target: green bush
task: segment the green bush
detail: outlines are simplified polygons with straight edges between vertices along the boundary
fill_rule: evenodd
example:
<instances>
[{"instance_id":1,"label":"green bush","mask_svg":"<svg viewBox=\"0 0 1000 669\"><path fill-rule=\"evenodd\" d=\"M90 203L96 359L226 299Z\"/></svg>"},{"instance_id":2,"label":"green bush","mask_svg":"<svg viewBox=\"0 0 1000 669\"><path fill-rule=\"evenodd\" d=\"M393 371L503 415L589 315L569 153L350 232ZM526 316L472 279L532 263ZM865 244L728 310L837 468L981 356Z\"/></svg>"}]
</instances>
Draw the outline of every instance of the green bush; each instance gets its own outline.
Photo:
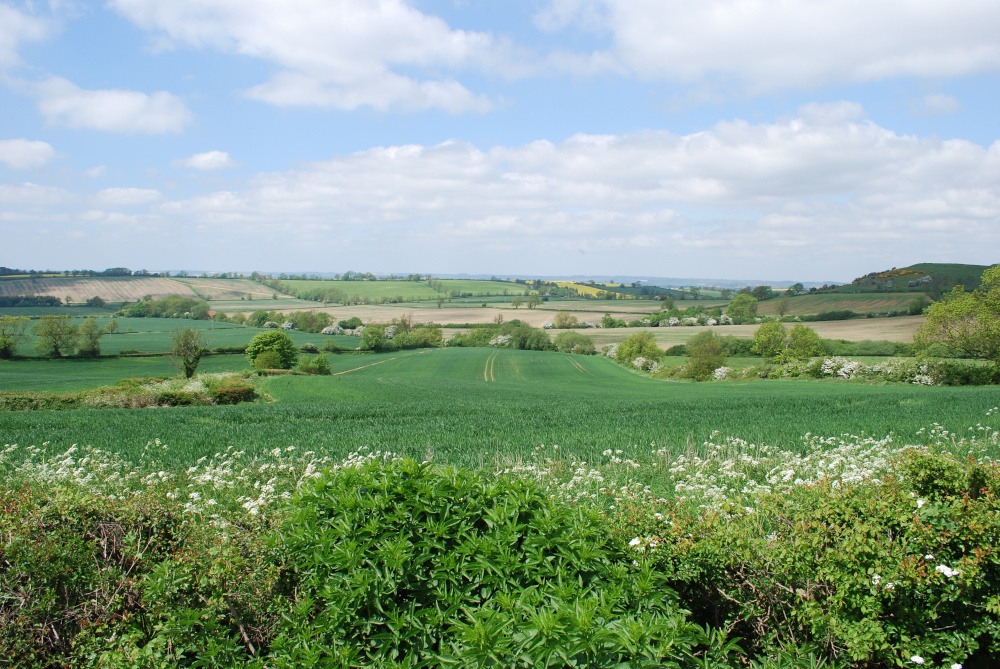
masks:
<instances>
[{"instance_id":1,"label":"green bush","mask_svg":"<svg viewBox=\"0 0 1000 669\"><path fill-rule=\"evenodd\" d=\"M924 658L926 666L949 667L954 663L977 666L1000 653L1000 555L993 547L1000 507L1000 468L942 454L904 452L893 476L859 479L850 485L808 484L760 497L752 510L736 506L723 513L678 509L664 520L647 517L648 526L624 530L623 537L632 533L657 539L652 558L698 621L715 625L725 624L744 639L750 656L767 657L780 646L821 649L828 660L856 667L914 666L913 656ZM638 517L625 508L622 516Z\"/></svg>"},{"instance_id":2,"label":"green bush","mask_svg":"<svg viewBox=\"0 0 1000 669\"><path fill-rule=\"evenodd\" d=\"M553 343L557 351L564 352L588 355L592 355L596 353L595 345L592 338L580 333L572 332L562 332L556 335Z\"/></svg>"},{"instance_id":3,"label":"green bush","mask_svg":"<svg viewBox=\"0 0 1000 669\"><path fill-rule=\"evenodd\" d=\"M197 393L179 390L168 390L159 393L156 398L157 404L167 406L186 406L204 403L203 398Z\"/></svg>"},{"instance_id":4,"label":"green bush","mask_svg":"<svg viewBox=\"0 0 1000 669\"><path fill-rule=\"evenodd\" d=\"M233 383L228 383L214 388L209 391L211 398L218 404L231 405L255 400L257 396L255 388L251 385L247 384Z\"/></svg>"},{"instance_id":5,"label":"green bush","mask_svg":"<svg viewBox=\"0 0 1000 669\"><path fill-rule=\"evenodd\" d=\"M324 354L319 354L312 358L303 358L300 363L299 370L307 374L320 375L331 375L331 368L328 360Z\"/></svg>"},{"instance_id":6,"label":"green bush","mask_svg":"<svg viewBox=\"0 0 1000 669\"><path fill-rule=\"evenodd\" d=\"M272 667L331 666L595 667L691 665L710 649L708 634L688 623L659 577L610 543L607 528L594 513L557 503L527 482L408 461L343 470L315 482L300 493L278 539L289 590L296 598L278 626L267 665Z\"/></svg>"},{"instance_id":7,"label":"green bush","mask_svg":"<svg viewBox=\"0 0 1000 669\"><path fill-rule=\"evenodd\" d=\"M276 351L262 351L254 358L253 365L256 370L260 371L276 369L282 369L283 362L280 354Z\"/></svg>"},{"instance_id":8,"label":"green bush","mask_svg":"<svg viewBox=\"0 0 1000 669\"><path fill-rule=\"evenodd\" d=\"M298 355L292 339L284 332L275 330L260 333L254 336L246 348L246 356L255 369L290 369L294 366ZM257 358L266 353L275 354L267 356L266 363L258 363Z\"/></svg>"}]
</instances>

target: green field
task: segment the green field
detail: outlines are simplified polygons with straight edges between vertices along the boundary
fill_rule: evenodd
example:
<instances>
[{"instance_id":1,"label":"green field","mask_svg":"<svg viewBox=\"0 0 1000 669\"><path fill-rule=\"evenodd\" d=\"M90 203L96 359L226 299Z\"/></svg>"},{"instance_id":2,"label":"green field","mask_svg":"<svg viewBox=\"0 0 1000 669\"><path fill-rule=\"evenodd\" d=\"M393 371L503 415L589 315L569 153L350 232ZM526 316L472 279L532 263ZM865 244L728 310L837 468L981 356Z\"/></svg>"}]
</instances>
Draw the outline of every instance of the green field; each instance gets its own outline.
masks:
<instances>
[{"instance_id":1,"label":"green field","mask_svg":"<svg viewBox=\"0 0 1000 669\"><path fill-rule=\"evenodd\" d=\"M177 331L188 328L198 330L202 335L205 347L211 349L220 347L246 346L257 333L265 330L231 323L201 320L156 318L114 318L120 329L117 333L104 335L100 341L102 355L117 355L124 351L137 351L145 353L163 353L169 351L172 338ZM319 347L331 339L343 348L358 348L359 338L344 336L333 336L295 331L288 331L289 335L298 347L310 342ZM18 352L23 355L33 354L36 338L32 334ZM110 317L98 318L98 324L103 328L111 321Z\"/></svg>"},{"instance_id":2,"label":"green field","mask_svg":"<svg viewBox=\"0 0 1000 669\"><path fill-rule=\"evenodd\" d=\"M834 436L846 433L883 436L893 432L902 444L936 421L959 432L982 421L986 411L1000 403L995 387L916 387L805 380L760 383L688 383L655 380L629 371L605 358L500 349L439 349L378 355L330 355L333 377L280 376L261 379L259 385L274 401L233 406L119 410L75 410L55 412L9 412L0 414L0 438L4 443L37 444L48 442L53 450L84 443L130 456L157 437L170 445L169 458L178 466L229 446L254 452L289 446L340 456L364 446L469 466L492 466L499 461L527 459L539 444L555 445L589 459L612 447L647 454L654 443L678 451L703 442L714 432L793 449L805 433ZM37 361L7 363L0 370L5 389L69 390L112 382L116 376L171 373L164 359L124 359L111 362ZM247 368L241 355L206 358L203 371Z\"/></svg>"},{"instance_id":3,"label":"green field","mask_svg":"<svg viewBox=\"0 0 1000 669\"><path fill-rule=\"evenodd\" d=\"M453 293L470 293L474 296L499 296L507 294L513 295L523 293L525 286L508 282L486 281L482 280L434 279L433 284L440 285L441 291L437 290L425 281L334 281L312 280L283 280L280 285L296 295L307 295L312 291L323 291L334 290L339 291L352 301L361 300L396 300L400 302L435 300L441 297L448 297Z\"/></svg>"}]
</instances>

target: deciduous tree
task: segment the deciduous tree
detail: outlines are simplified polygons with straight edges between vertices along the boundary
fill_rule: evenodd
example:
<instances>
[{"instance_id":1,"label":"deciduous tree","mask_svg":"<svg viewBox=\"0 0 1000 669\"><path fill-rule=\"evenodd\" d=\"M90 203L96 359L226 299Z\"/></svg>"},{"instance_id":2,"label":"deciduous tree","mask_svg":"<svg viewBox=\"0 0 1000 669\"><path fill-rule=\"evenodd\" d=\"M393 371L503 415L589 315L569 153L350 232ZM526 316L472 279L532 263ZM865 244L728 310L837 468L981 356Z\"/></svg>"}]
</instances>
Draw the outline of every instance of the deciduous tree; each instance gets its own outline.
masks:
<instances>
[{"instance_id":1,"label":"deciduous tree","mask_svg":"<svg viewBox=\"0 0 1000 669\"><path fill-rule=\"evenodd\" d=\"M927 321L920 329L915 338L916 343L925 348L935 342L943 343L959 353L971 357L989 360L1000 367L1000 265L994 265L983 273L980 288L968 293L961 284L942 300L931 305L927 310Z\"/></svg>"},{"instance_id":2,"label":"deciduous tree","mask_svg":"<svg viewBox=\"0 0 1000 669\"><path fill-rule=\"evenodd\" d=\"M8 316L2 316L0 319L0 359L9 359L13 357L17 348L27 338L27 330L30 323L30 319L26 317Z\"/></svg>"},{"instance_id":3,"label":"deciduous tree","mask_svg":"<svg viewBox=\"0 0 1000 669\"><path fill-rule=\"evenodd\" d=\"M277 365L269 368L276 369L290 369L295 365L298 355L293 341L287 334L281 331L274 330L260 333L254 336L246 350L247 359L256 367L256 358L265 351L272 351L275 355L273 362L269 359L268 363Z\"/></svg>"},{"instance_id":4,"label":"deciduous tree","mask_svg":"<svg viewBox=\"0 0 1000 669\"><path fill-rule=\"evenodd\" d=\"M76 354L82 357L100 357L100 339L106 332L99 326L95 317L88 317L79 328L76 346Z\"/></svg>"},{"instance_id":5,"label":"deciduous tree","mask_svg":"<svg viewBox=\"0 0 1000 669\"><path fill-rule=\"evenodd\" d=\"M204 351L204 344L200 333L192 328L188 328L178 331L172 336L170 353L172 361L183 373L186 378L190 378L194 375Z\"/></svg>"},{"instance_id":6,"label":"deciduous tree","mask_svg":"<svg viewBox=\"0 0 1000 669\"><path fill-rule=\"evenodd\" d=\"M753 322L757 315L758 300L754 297L746 293L740 293L732 298L727 307L726 313L732 319L735 324L741 324Z\"/></svg>"},{"instance_id":7,"label":"deciduous tree","mask_svg":"<svg viewBox=\"0 0 1000 669\"><path fill-rule=\"evenodd\" d=\"M70 316L57 316L51 315L42 317L32 330L37 337L36 350L43 355L48 355L54 357L61 357L64 350L70 350L74 347L79 333L79 329Z\"/></svg>"}]
</instances>

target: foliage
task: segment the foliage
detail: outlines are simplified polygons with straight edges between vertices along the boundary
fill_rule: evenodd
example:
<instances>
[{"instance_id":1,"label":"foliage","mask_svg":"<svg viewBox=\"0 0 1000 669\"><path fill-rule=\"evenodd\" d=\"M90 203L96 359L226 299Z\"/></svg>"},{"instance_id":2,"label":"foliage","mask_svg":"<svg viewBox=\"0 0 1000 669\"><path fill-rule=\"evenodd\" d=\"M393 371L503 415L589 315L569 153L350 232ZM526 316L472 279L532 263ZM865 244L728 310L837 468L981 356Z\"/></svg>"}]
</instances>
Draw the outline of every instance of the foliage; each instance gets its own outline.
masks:
<instances>
[{"instance_id":1,"label":"foliage","mask_svg":"<svg viewBox=\"0 0 1000 669\"><path fill-rule=\"evenodd\" d=\"M200 332L190 328L177 331L172 337L170 352L171 358L175 365L179 367L186 378L192 378L199 364L204 351L204 344Z\"/></svg>"},{"instance_id":2,"label":"foliage","mask_svg":"<svg viewBox=\"0 0 1000 669\"><path fill-rule=\"evenodd\" d=\"M725 620L749 643L751 653L765 655L778 644L820 648L830 660L860 666L904 666L916 655L932 666L949 666L997 656L1000 646L1000 557L987 546L999 507L1000 473L996 467L939 453L906 451L881 474L864 475L847 484L829 481L795 485L781 492L764 492L745 510L740 499L719 513L661 512L668 520L634 529L653 558L702 620Z\"/></svg>"},{"instance_id":3,"label":"foliage","mask_svg":"<svg viewBox=\"0 0 1000 669\"><path fill-rule=\"evenodd\" d=\"M554 346L549 336L544 330L532 327L516 318L501 324L475 328L464 334L456 334L446 343L450 347L496 347L542 351L553 350Z\"/></svg>"},{"instance_id":4,"label":"foliage","mask_svg":"<svg viewBox=\"0 0 1000 669\"><path fill-rule=\"evenodd\" d=\"M713 372L724 365L726 358L726 352L719 337L709 329L696 335L687 341L686 345L688 356L688 362L684 365L682 373L685 377L700 381L709 379Z\"/></svg>"},{"instance_id":5,"label":"foliage","mask_svg":"<svg viewBox=\"0 0 1000 669\"><path fill-rule=\"evenodd\" d=\"M262 350L254 359L253 364L254 368L259 372L270 370L286 369L283 365L280 353L274 350Z\"/></svg>"},{"instance_id":6,"label":"foliage","mask_svg":"<svg viewBox=\"0 0 1000 669\"><path fill-rule=\"evenodd\" d=\"M30 323L30 319L26 317L10 316L0 316L0 359L10 359L14 357L17 349L24 341L27 337L27 329Z\"/></svg>"},{"instance_id":7,"label":"foliage","mask_svg":"<svg viewBox=\"0 0 1000 669\"><path fill-rule=\"evenodd\" d=\"M225 405L229 405L238 404L242 402L250 402L256 399L257 395L255 388L251 384L234 380L230 380L209 390L210 395L216 404Z\"/></svg>"},{"instance_id":8,"label":"foliage","mask_svg":"<svg viewBox=\"0 0 1000 669\"><path fill-rule=\"evenodd\" d=\"M527 482L406 460L343 470L301 490L280 534L281 566L295 595L290 614L283 617L271 647L270 667L297 667L321 661L368 666L495 666L518 667L570 666L617 667L624 663L694 662L709 649L702 629L689 625L655 572L637 566L608 540L608 533L597 514L560 504Z\"/></svg>"},{"instance_id":9,"label":"foliage","mask_svg":"<svg viewBox=\"0 0 1000 669\"><path fill-rule=\"evenodd\" d=\"M574 332L562 332L557 334L553 342L556 349L561 352L572 353L587 355L592 355L596 353L595 345L593 339L580 333Z\"/></svg>"},{"instance_id":10,"label":"foliage","mask_svg":"<svg viewBox=\"0 0 1000 669\"><path fill-rule=\"evenodd\" d=\"M100 343L100 339L106 332L99 326L95 317L88 317L79 327L78 338L76 346L76 352L77 356L94 358L99 357L101 352Z\"/></svg>"},{"instance_id":11,"label":"foliage","mask_svg":"<svg viewBox=\"0 0 1000 669\"><path fill-rule=\"evenodd\" d=\"M70 316L50 316L42 316L32 330L37 337L36 349L39 353L53 357L61 357L64 351L73 348L79 333L79 327L73 323Z\"/></svg>"},{"instance_id":12,"label":"foliage","mask_svg":"<svg viewBox=\"0 0 1000 669\"><path fill-rule=\"evenodd\" d=\"M319 354L312 358L304 357L300 360L299 367L300 371L308 374L319 375L331 375L331 369L330 364L325 354Z\"/></svg>"},{"instance_id":13,"label":"foliage","mask_svg":"<svg viewBox=\"0 0 1000 669\"><path fill-rule=\"evenodd\" d=\"M554 318L554 327L557 329L568 329L577 327L579 324L577 317L574 315L564 311L559 311Z\"/></svg>"},{"instance_id":14,"label":"foliage","mask_svg":"<svg viewBox=\"0 0 1000 669\"><path fill-rule=\"evenodd\" d=\"M266 352L274 353L266 359L268 365L265 369L291 369L294 365L298 356L294 343L288 335L281 331L260 332L252 338L246 350L246 355L251 364L257 369L263 368L257 363L257 357Z\"/></svg>"},{"instance_id":15,"label":"foliage","mask_svg":"<svg viewBox=\"0 0 1000 669\"><path fill-rule=\"evenodd\" d=\"M753 351L764 358L775 359L781 356L784 352L788 343L788 334L784 325L776 320L762 324L755 330L753 338Z\"/></svg>"},{"instance_id":16,"label":"foliage","mask_svg":"<svg viewBox=\"0 0 1000 669\"><path fill-rule=\"evenodd\" d=\"M386 335L386 328L382 326L370 325L365 327L361 335L361 342L359 346L361 350L373 351L377 352L389 349L391 345L389 340Z\"/></svg>"},{"instance_id":17,"label":"foliage","mask_svg":"<svg viewBox=\"0 0 1000 669\"><path fill-rule=\"evenodd\" d=\"M796 324L792 328L788 336L788 344L787 351L790 358L802 360L817 356L823 355L825 351L822 340L816 332L810 328L800 324Z\"/></svg>"},{"instance_id":18,"label":"foliage","mask_svg":"<svg viewBox=\"0 0 1000 669\"><path fill-rule=\"evenodd\" d=\"M1000 367L1000 265L996 265L983 272L980 287L972 292L966 292L963 286L959 285L945 299L930 306L927 310L927 320L918 333L916 339L919 345L926 347L935 342L941 342L955 350L971 357L989 360Z\"/></svg>"},{"instance_id":19,"label":"foliage","mask_svg":"<svg viewBox=\"0 0 1000 669\"><path fill-rule=\"evenodd\" d=\"M746 293L739 293L732 298L726 309L726 313L732 320L736 324L743 324L753 322L757 315L758 300L753 296Z\"/></svg>"},{"instance_id":20,"label":"foliage","mask_svg":"<svg viewBox=\"0 0 1000 669\"><path fill-rule=\"evenodd\" d=\"M615 360L622 364L631 365L635 359L641 357L647 360L658 361L663 358L663 350L658 347L652 335L648 332L642 331L628 336L618 346L615 353Z\"/></svg>"},{"instance_id":21,"label":"foliage","mask_svg":"<svg viewBox=\"0 0 1000 669\"><path fill-rule=\"evenodd\" d=\"M135 318L151 317L156 318L177 318L181 317L202 320L208 319L209 303L203 300L176 296L168 296L157 300L144 300L139 302L123 304L116 315Z\"/></svg>"}]
</instances>

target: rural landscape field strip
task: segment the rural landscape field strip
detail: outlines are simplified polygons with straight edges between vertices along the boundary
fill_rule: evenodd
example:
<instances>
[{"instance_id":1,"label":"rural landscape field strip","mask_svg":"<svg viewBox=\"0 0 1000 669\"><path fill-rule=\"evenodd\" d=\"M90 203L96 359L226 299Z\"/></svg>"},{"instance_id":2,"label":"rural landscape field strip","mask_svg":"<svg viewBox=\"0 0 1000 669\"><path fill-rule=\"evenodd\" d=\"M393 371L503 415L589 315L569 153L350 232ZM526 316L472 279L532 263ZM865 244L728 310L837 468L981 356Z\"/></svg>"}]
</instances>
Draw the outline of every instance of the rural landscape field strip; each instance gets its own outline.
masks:
<instances>
[{"instance_id":1,"label":"rural landscape field strip","mask_svg":"<svg viewBox=\"0 0 1000 669\"><path fill-rule=\"evenodd\" d=\"M806 433L833 436L842 434L895 435L900 444L918 438L918 432L936 422L956 431L975 425L1000 399L994 387L880 386L842 382L796 381L776 383L690 383L657 381L633 373L600 356L566 359L568 354L477 349L442 349L419 353L366 356L365 369L337 377L283 376L260 379L258 386L274 400L233 406L27 412L6 412L0 416L0 439L7 444L43 444L54 453L77 443L108 449L127 458L140 457L145 443L157 439L170 444L168 458L179 467L231 445L251 453L290 447L341 457L364 446L466 466L494 466L499 462L528 458L540 444L556 445L587 460L611 447L641 454L660 447L676 452L697 446L715 433L794 450ZM359 368L357 355L331 356L335 372ZM245 369L243 356L213 356L205 361ZM483 383L483 373L494 356L494 382ZM501 373L516 363L521 375ZM591 374L582 384L580 367Z\"/></svg>"}]
</instances>

